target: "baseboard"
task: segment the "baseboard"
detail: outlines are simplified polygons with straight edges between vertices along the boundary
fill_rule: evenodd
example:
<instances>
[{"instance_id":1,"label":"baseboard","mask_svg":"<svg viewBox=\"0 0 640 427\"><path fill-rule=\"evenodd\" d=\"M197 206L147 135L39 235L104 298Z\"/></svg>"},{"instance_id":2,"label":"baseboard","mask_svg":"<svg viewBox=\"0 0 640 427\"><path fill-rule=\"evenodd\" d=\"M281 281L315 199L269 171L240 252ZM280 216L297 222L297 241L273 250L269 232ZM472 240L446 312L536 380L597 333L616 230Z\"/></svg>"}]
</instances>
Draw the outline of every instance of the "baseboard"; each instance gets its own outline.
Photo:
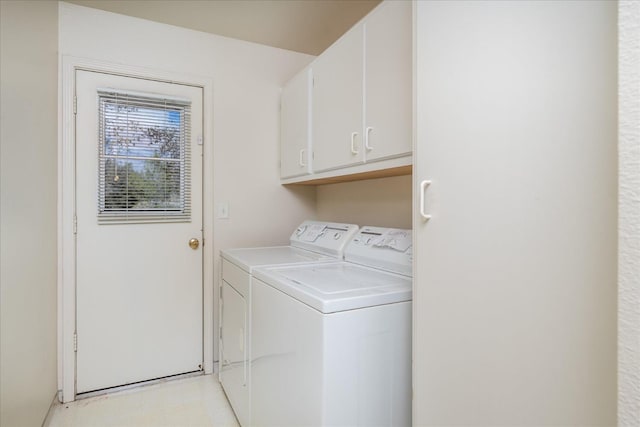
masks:
<instances>
[{"instance_id":1,"label":"baseboard","mask_svg":"<svg viewBox=\"0 0 640 427\"><path fill-rule=\"evenodd\" d=\"M53 415L55 407L60 404L61 400L60 400L62 395L61 390L57 390L54 394L52 401L45 417L43 421L41 426L43 427L47 427L50 425L51 419Z\"/></svg>"}]
</instances>

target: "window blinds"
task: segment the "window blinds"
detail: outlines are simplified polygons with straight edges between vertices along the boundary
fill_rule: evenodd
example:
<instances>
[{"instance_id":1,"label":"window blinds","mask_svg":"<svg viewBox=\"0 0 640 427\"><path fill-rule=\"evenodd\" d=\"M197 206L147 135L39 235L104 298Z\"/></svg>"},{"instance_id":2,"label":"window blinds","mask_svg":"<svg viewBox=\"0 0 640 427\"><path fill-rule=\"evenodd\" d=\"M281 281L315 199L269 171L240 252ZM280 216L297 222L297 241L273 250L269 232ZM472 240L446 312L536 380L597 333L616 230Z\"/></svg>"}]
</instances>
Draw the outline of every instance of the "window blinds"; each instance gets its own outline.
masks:
<instances>
[{"instance_id":1,"label":"window blinds","mask_svg":"<svg viewBox=\"0 0 640 427\"><path fill-rule=\"evenodd\" d=\"M190 191L190 101L100 89L98 93L99 105L99 152L98 223L129 222L181 222L190 221L191 196Z\"/></svg>"}]
</instances>

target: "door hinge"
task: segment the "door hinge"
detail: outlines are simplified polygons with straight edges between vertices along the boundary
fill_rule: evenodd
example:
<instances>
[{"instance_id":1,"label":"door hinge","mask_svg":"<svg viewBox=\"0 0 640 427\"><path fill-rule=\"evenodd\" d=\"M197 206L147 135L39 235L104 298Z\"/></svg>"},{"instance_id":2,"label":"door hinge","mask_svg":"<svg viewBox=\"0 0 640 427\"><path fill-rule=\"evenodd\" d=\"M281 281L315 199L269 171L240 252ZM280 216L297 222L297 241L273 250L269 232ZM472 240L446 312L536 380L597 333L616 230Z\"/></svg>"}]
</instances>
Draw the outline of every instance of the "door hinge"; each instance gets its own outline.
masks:
<instances>
[{"instance_id":1,"label":"door hinge","mask_svg":"<svg viewBox=\"0 0 640 427\"><path fill-rule=\"evenodd\" d=\"M73 102L73 113L74 115L77 114L77 97L78 96L74 95Z\"/></svg>"},{"instance_id":2,"label":"door hinge","mask_svg":"<svg viewBox=\"0 0 640 427\"><path fill-rule=\"evenodd\" d=\"M73 234L77 234L77 215L74 215L73 220Z\"/></svg>"},{"instance_id":3,"label":"door hinge","mask_svg":"<svg viewBox=\"0 0 640 427\"><path fill-rule=\"evenodd\" d=\"M73 342L74 352L77 352L77 333L74 333L73 338Z\"/></svg>"},{"instance_id":4,"label":"door hinge","mask_svg":"<svg viewBox=\"0 0 640 427\"><path fill-rule=\"evenodd\" d=\"M204 139L202 135L199 135L197 139L197 144L199 145L203 145L204 141Z\"/></svg>"}]
</instances>

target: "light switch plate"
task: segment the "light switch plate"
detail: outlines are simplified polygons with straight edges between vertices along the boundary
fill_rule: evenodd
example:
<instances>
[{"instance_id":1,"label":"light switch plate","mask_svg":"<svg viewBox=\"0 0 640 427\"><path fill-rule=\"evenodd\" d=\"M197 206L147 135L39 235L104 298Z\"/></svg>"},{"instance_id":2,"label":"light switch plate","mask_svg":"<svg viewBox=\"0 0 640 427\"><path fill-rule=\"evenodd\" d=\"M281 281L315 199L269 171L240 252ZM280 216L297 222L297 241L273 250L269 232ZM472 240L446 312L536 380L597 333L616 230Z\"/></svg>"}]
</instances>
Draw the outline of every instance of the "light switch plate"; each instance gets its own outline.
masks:
<instances>
[{"instance_id":1,"label":"light switch plate","mask_svg":"<svg viewBox=\"0 0 640 427\"><path fill-rule=\"evenodd\" d=\"M217 214L217 218L220 219L228 219L229 217L229 205L227 202L217 203L217 209L216 207Z\"/></svg>"}]
</instances>

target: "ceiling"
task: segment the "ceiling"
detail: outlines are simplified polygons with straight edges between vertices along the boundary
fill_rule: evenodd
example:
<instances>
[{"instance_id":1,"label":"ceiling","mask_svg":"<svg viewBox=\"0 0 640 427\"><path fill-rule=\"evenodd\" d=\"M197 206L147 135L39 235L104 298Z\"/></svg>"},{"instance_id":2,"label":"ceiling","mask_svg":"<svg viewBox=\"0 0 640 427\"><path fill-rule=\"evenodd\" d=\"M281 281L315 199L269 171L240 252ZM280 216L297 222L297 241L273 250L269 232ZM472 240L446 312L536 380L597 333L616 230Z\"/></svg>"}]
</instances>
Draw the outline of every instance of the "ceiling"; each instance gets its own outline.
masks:
<instances>
[{"instance_id":1,"label":"ceiling","mask_svg":"<svg viewBox=\"0 0 640 427\"><path fill-rule=\"evenodd\" d=\"M64 0L71 3L163 23L305 53L317 56L378 4L381 0Z\"/></svg>"}]
</instances>

